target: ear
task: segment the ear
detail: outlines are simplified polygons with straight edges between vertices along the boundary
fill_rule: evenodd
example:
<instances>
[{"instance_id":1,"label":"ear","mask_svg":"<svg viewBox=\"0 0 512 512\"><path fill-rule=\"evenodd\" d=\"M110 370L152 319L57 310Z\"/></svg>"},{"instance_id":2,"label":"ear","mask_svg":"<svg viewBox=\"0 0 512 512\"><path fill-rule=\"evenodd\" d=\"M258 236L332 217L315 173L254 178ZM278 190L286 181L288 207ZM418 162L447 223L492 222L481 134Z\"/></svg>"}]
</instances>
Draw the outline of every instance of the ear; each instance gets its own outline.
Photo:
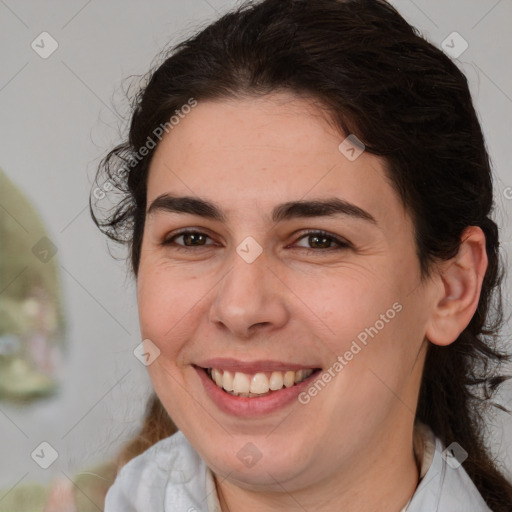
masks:
<instances>
[{"instance_id":1,"label":"ear","mask_svg":"<svg viewBox=\"0 0 512 512\"><path fill-rule=\"evenodd\" d=\"M450 260L440 263L438 274L434 279L437 285L425 336L434 344L444 346L451 344L468 325L477 309L483 280L488 264L485 241L485 236L481 228L473 225L465 229L461 237L461 244L457 255Z\"/></svg>"}]
</instances>

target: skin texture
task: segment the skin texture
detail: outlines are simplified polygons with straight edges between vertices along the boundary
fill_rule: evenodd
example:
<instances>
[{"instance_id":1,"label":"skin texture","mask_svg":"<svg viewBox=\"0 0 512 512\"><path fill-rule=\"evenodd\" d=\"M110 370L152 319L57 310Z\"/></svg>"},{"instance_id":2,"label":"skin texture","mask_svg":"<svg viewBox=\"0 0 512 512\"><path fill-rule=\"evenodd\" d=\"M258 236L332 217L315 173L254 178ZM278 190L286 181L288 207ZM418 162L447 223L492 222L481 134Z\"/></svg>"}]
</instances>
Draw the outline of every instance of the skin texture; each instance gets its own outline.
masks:
<instances>
[{"instance_id":1,"label":"skin texture","mask_svg":"<svg viewBox=\"0 0 512 512\"><path fill-rule=\"evenodd\" d=\"M414 242L412 221L386 177L382 160L366 152L351 162L337 148L345 136L338 133L310 100L282 92L266 97L219 101L201 101L158 145L149 170L147 205L163 193L200 197L218 203L229 220L225 223L187 214L159 212L146 218L137 286L141 333L159 348L160 355L148 368L152 383L165 408L215 474L223 510L339 510L342 502L344 511L399 511L418 485L418 472L412 449L413 423L427 342L445 345L452 343L474 315L487 262L482 230L469 227L457 258L439 265L432 277L422 282ZM231 357L244 361L270 359L329 369L364 329L374 325L397 302L403 307L306 406L297 402L271 414L248 420L223 413L207 396L192 364L211 357ZM378 225L347 216L303 218L274 223L269 216L273 206L286 201L321 199L339 197L371 213ZM209 236L200 242L189 242L189 251L176 250L188 241L178 236L170 246L160 244L182 228L195 229ZM250 235L264 250L250 265L237 254L236 247ZM314 246L306 231L323 230L352 244L334 251L335 241ZM256 464L247 468L236 454L250 441L262 456Z\"/></svg>"}]
</instances>

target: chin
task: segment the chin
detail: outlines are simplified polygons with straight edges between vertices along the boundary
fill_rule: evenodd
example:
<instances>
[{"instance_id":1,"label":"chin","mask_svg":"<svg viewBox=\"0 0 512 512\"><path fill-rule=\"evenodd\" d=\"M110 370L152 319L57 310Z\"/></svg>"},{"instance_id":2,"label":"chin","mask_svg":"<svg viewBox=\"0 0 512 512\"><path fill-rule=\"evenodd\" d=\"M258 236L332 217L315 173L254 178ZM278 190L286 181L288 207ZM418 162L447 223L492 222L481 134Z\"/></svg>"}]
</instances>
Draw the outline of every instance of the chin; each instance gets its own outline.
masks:
<instances>
[{"instance_id":1,"label":"chin","mask_svg":"<svg viewBox=\"0 0 512 512\"><path fill-rule=\"evenodd\" d=\"M253 441L246 437L241 441L234 437L235 442L226 443L223 449L211 453L211 445L206 446L207 453L203 454L203 459L212 470L221 477L225 477L239 486L249 490L261 490L262 486L267 490L283 491L280 484L302 478L307 482L310 478L306 477L305 472L309 472L312 466L308 461L307 453L300 453L292 449L288 443L284 450L282 441L276 439L277 443L273 444L262 435L260 443L255 437ZM216 446L222 446L221 442Z\"/></svg>"}]
</instances>

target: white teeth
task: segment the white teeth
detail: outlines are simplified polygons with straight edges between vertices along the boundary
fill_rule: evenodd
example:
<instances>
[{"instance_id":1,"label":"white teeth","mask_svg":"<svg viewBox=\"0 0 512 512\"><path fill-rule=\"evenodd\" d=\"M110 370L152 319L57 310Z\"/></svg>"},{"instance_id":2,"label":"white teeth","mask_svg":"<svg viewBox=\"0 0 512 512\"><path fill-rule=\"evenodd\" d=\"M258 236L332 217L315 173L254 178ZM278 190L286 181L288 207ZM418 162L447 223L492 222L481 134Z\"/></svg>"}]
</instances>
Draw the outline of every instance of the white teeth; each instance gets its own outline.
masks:
<instances>
[{"instance_id":1,"label":"white teeth","mask_svg":"<svg viewBox=\"0 0 512 512\"><path fill-rule=\"evenodd\" d=\"M248 376L244 373L236 372L233 381L233 391L240 394L245 393L249 393L250 389L250 380Z\"/></svg>"},{"instance_id":2,"label":"white teeth","mask_svg":"<svg viewBox=\"0 0 512 512\"><path fill-rule=\"evenodd\" d=\"M269 392L269 380L264 373L256 373L252 378L250 385L250 392L252 393L263 394Z\"/></svg>"},{"instance_id":3,"label":"white teeth","mask_svg":"<svg viewBox=\"0 0 512 512\"><path fill-rule=\"evenodd\" d=\"M269 393L269 391L277 391L284 387L288 388L303 381L313 373L313 369L293 371L290 370L285 372L277 371L264 373L260 372L253 374L247 374L240 372L233 372L211 368L208 373L217 386L221 387L230 394L245 397L263 396Z\"/></svg>"},{"instance_id":4,"label":"white teeth","mask_svg":"<svg viewBox=\"0 0 512 512\"><path fill-rule=\"evenodd\" d=\"M222 386L224 390L229 391L233 391L233 377L232 373L228 371L224 371L223 373L222 380Z\"/></svg>"},{"instance_id":5,"label":"white teeth","mask_svg":"<svg viewBox=\"0 0 512 512\"><path fill-rule=\"evenodd\" d=\"M291 371L287 371L284 375L283 382L285 387L290 387L294 385L295 379L295 372Z\"/></svg>"},{"instance_id":6,"label":"white teeth","mask_svg":"<svg viewBox=\"0 0 512 512\"><path fill-rule=\"evenodd\" d=\"M212 369L212 377L216 384L220 387L224 386L223 385L223 377L222 372L221 372L217 369L213 368L215 369Z\"/></svg>"},{"instance_id":7,"label":"white teeth","mask_svg":"<svg viewBox=\"0 0 512 512\"><path fill-rule=\"evenodd\" d=\"M278 390L282 388L283 386L283 376L282 372L272 372L269 385L270 390Z\"/></svg>"}]
</instances>

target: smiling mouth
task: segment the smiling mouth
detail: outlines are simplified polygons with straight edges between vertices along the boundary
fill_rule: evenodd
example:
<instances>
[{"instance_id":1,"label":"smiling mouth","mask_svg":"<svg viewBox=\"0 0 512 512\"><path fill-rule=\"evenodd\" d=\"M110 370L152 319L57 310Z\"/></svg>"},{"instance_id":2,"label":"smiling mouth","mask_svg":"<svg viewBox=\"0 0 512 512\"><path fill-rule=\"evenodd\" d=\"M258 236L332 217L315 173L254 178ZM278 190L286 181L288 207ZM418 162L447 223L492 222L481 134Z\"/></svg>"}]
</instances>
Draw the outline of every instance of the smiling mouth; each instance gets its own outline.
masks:
<instances>
[{"instance_id":1,"label":"smiling mouth","mask_svg":"<svg viewBox=\"0 0 512 512\"><path fill-rule=\"evenodd\" d=\"M320 370L319 368L303 369L295 371L290 370L284 372L280 371L262 372L251 374L240 372L235 372L214 368L203 368L210 379L220 388L229 394L234 396L247 397L262 397L281 390L298 384L310 378Z\"/></svg>"}]
</instances>

